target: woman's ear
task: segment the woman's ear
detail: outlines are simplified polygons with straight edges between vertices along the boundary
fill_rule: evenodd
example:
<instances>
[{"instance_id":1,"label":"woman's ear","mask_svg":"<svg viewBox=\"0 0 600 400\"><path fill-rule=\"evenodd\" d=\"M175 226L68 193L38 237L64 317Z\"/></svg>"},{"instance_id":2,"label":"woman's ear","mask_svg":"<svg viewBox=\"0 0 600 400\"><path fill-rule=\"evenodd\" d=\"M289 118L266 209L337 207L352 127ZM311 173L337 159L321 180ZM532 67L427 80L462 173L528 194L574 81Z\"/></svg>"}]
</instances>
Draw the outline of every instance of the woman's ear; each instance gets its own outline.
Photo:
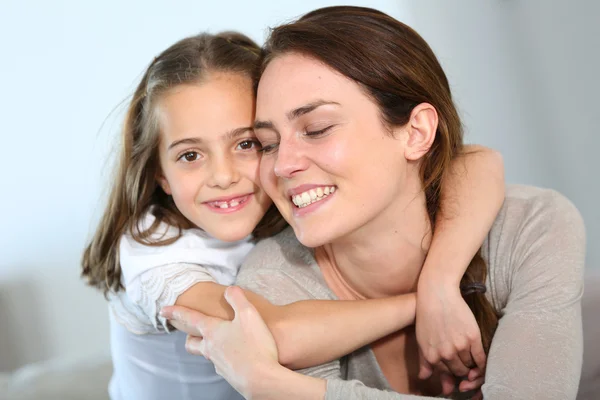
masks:
<instances>
[{"instance_id":1,"label":"woman's ear","mask_svg":"<svg viewBox=\"0 0 600 400\"><path fill-rule=\"evenodd\" d=\"M171 195L171 189L169 184L167 180L161 172L156 178L159 184L163 190L167 195Z\"/></svg>"},{"instance_id":2,"label":"woman's ear","mask_svg":"<svg viewBox=\"0 0 600 400\"><path fill-rule=\"evenodd\" d=\"M430 149L434 141L438 125L438 115L436 110L430 103L421 103L412 110L409 121L405 126L408 136L405 148L405 158L414 162L424 156Z\"/></svg>"}]
</instances>

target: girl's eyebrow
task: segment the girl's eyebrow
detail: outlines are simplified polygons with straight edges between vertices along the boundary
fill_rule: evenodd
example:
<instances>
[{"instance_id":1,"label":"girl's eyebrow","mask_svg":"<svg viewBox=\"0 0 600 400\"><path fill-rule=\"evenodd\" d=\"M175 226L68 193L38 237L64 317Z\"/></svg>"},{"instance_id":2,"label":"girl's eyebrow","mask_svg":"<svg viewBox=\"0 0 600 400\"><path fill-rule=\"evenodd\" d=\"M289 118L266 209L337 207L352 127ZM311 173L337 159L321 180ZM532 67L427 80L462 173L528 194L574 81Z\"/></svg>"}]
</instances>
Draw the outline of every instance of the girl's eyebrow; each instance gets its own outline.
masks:
<instances>
[{"instance_id":1,"label":"girl's eyebrow","mask_svg":"<svg viewBox=\"0 0 600 400\"><path fill-rule=\"evenodd\" d=\"M253 127L241 127L229 131L225 133L221 136L221 140L228 141L233 140L249 131L253 131ZM178 140L174 141L169 145L168 150L170 150L175 147L184 144L201 144L204 140L200 137L189 137Z\"/></svg>"}]
</instances>

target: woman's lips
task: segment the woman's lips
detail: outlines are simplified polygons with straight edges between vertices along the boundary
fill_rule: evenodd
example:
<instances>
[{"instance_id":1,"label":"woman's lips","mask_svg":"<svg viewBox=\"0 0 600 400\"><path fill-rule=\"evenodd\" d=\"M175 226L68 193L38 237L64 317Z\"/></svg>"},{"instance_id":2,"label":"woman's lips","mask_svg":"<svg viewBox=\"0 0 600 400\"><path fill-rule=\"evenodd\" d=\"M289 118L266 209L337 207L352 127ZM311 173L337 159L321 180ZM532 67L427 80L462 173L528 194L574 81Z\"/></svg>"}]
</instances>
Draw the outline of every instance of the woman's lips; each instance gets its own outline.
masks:
<instances>
[{"instance_id":1,"label":"woman's lips","mask_svg":"<svg viewBox=\"0 0 600 400\"><path fill-rule=\"evenodd\" d=\"M325 204L329 202L337 190L336 186L327 186L326 189L321 189L321 191L312 188L308 193L306 192L293 196L291 200L293 204L293 215L297 217L301 217L306 215L315 211Z\"/></svg>"}]
</instances>

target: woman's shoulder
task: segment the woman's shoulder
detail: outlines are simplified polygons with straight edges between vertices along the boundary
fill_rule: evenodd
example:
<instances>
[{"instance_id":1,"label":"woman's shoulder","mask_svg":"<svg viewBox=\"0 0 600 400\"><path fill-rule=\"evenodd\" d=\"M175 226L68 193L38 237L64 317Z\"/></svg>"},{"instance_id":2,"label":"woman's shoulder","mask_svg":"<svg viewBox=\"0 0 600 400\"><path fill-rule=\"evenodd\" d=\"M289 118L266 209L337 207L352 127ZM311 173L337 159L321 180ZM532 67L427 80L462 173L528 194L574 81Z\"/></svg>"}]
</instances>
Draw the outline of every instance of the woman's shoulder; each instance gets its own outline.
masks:
<instances>
[{"instance_id":1,"label":"woman's shoulder","mask_svg":"<svg viewBox=\"0 0 600 400\"><path fill-rule=\"evenodd\" d=\"M531 240L548 231L555 228L567 229L579 237L585 236L583 220L577 208L567 197L555 190L525 185L507 185L504 203L491 231L489 240L500 239L504 236L511 236Z\"/></svg>"},{"instance_id":2,"label":"woman's shoulder","mask_svg":"<svg viewBox=\"0 0 600 400\"><path fill-rule=\"evenodd\" d=\"M497 309L502 309L508 300L509 293L522 294L533 292L540 286L550 287L550 281L565 289L577 291L580 285L585 256L585 227L580 213L571 201L564 195L554 190L522 185L508 185L504 204L482 248L482 254L487 263L489 271L488 280Z\"/></svg>"},{"instance_id":3,"label":"woman's shoulder","mask_svg":"<svg viewBox=\"0 0 600 400\"><path fill-rule=\"evenodd\" d=\"M264 296L275 304L286 304L290 302L306 299L331 299L335 298L327 286L315 260L313 250L302 245L297 239L292 229L288 227L277 235L259 241L243 263L237 278L238 285L251 290Z\"/></svg>"},{"instance_id":4,"label":"woman's shoulder","mask_svg":"<svg viewBox=\"0 0 600 400\"><path fill-rule=\"evenodd\" d=\"M255 247L250 253L244 263L244 266L255 268L274 268L287 270L298 267L308 267L314 263L314 259L313 250L306 247L301 244L296 237L292 228L288 227L274 236L260 240Z\"/></svg>"},{"instance_id":5,"label":"woman's shoulder","mask_svg":"<svg viewBox=\"0 0 600 400\"><path fill-rule=\"evenodd\" d=\"M514 184L507 185L505 197L505 208L513 208L519 205L527 205L529 210L531 208L541 209L549 211L556 210L562 212L567 212L569 216L572 214L577 215L579 214L576 208L570 200L564 195L553 189L539 187L527 185L519 185Z\"/></svg>"}]
</instances>

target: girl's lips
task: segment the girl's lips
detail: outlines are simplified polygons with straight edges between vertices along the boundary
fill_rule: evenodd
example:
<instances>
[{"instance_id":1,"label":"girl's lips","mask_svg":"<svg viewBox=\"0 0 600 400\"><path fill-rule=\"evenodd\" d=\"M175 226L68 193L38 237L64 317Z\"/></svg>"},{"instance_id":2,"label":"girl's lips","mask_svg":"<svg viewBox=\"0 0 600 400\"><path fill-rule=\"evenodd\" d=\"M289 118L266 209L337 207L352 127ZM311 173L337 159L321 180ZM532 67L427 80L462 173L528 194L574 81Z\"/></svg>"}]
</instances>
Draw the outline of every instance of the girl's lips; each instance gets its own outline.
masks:
<instances>
[{"instance_id":1,"label":"girl's lips","mask_svg":"<svg viewBox=\"0 0 600 400\"><path fill-rule=\"evenodd\" d=\"M253 195L254 194L248 194L242 196L223 198L219 200L215 200L202 203L205 205L212 211L216 213L223 214L227 214L234 213L244 208L250 201Z\"/></svg>"},{"instance_id":2,"label":"girl's lips","mask_svg":"<svg viewBox=\"0 0 600 400\"><path fill-rule=\"evenodd\" d=\"M229 202L236 199L240 199L248 196L254 194L252 193L248 193L246 194L229 196L225 197L226 196L216 198L203 202L204 204L208 203L225 202Z\"/></svg>"}]
</instances>

